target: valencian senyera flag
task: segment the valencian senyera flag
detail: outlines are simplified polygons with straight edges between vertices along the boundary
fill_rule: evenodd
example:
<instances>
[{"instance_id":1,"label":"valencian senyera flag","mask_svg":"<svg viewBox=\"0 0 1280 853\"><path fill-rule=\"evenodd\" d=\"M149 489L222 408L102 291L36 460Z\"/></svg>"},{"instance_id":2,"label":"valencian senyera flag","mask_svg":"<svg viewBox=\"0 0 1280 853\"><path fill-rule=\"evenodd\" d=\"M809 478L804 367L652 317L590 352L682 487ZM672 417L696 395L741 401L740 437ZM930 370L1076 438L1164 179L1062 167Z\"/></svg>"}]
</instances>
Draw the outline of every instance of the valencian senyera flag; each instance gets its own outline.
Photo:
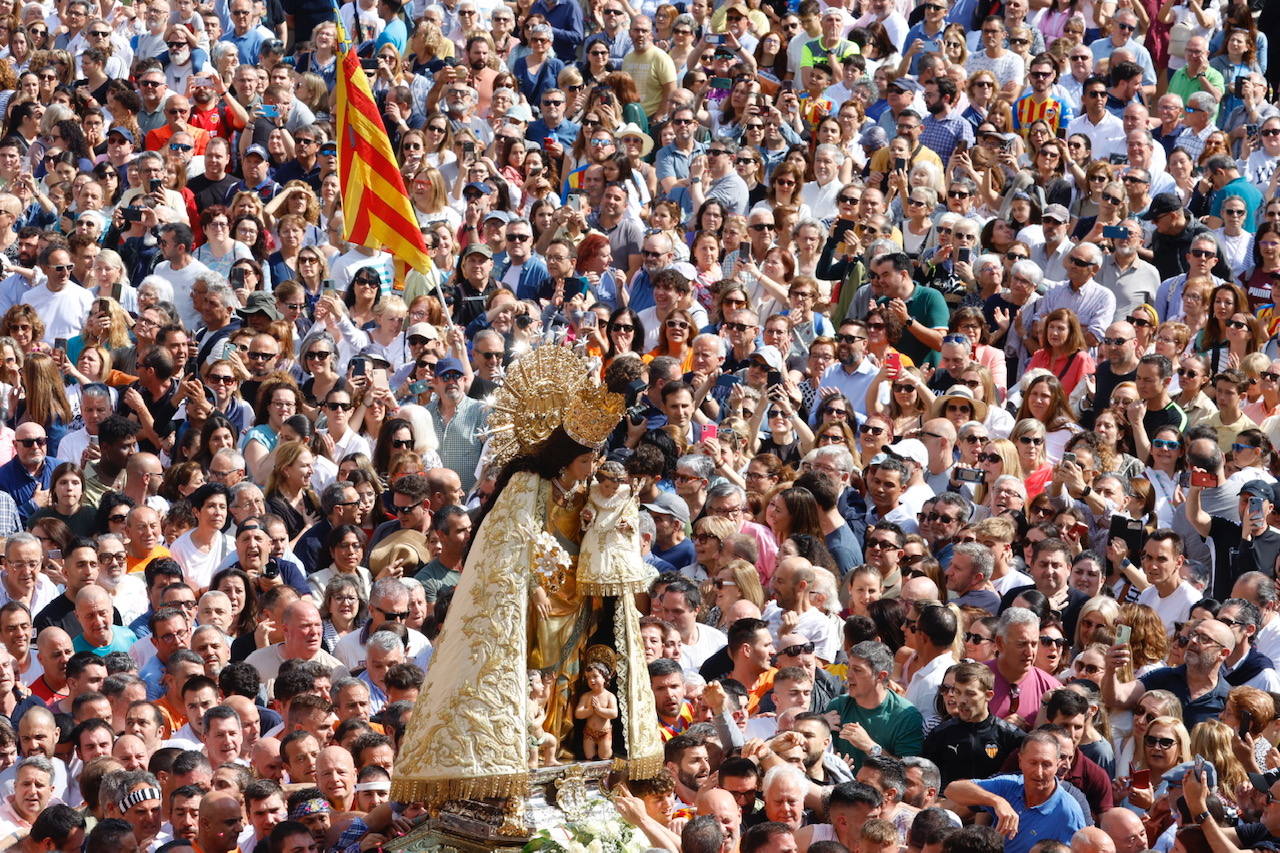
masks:
<instances>
[{"instance_id":1,"label":"valencian senyera flag","mask_svg":"<svg viewBox=\"0 0 1280 853\"><path fill-rule=\"evenodd\" d=\"M337 75L336 134L339 177L341 182L345 238L349 242L376 249L384 248L405 266L422 271L430 269L431 263L384 125L359 57L353 45L345 44ZM339 19L340 42L346 40Z\"/></svg>"}]
</instances>

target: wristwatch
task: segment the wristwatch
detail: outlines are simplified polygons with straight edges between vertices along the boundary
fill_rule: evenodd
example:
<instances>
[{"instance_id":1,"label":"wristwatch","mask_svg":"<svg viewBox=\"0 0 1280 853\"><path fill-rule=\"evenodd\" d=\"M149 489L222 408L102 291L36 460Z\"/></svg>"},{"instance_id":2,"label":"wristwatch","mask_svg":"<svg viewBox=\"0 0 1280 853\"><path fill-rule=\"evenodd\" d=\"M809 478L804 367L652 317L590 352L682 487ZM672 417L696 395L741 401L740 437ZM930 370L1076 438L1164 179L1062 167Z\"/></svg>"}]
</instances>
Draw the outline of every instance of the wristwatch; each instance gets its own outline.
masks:
<instances>
[{"instance_id":1,"label":"wristwatch","mask_svg":"<svg viewBox=\"0 0 1280 853\"><path fill-rule=\"evenodd\" d=\"M879 744L875 744L868 752L869 757L880 757L883 753L883 748Z\"/></svg>"},{"instance_id":2,"label":"wristwatch","mask_svg":"<svg viewBox=\"0 0 1280 853\"><path fill-rule=\"evenodd\" d=\"M1090 485L1085 485L1078 498L1079 500L1083 500L1087 498L1093 491Z\"/></svg>"},{"instance_id":3,"label":"wristwatch","mask_svg":"<svg viewBox=\"0 0 1280 853\"><path fill-rule=\"evenodd\" d=\"M1211 812L1207 809L1193 817L1191 823L1194 825L1200 825L1203 821L1212 817Z\"/></svg>"}]
</instances>

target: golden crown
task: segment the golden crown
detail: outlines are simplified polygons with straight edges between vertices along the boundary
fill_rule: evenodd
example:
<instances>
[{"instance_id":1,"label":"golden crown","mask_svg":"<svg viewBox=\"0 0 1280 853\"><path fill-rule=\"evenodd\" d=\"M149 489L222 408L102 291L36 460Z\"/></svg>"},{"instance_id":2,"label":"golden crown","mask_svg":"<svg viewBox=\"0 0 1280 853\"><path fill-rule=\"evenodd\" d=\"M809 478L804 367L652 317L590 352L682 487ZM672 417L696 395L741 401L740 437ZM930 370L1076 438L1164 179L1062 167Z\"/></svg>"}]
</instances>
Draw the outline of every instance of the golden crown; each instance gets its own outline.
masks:
<instances>
[{"instance_id":1,"label":"golden crown","mask_svg":"<svg viewBox=\"0 0 1280 853\"><path fill-rule=\"evenodd\" d=\"M503 385L496 393L488 425L492 458L501 466L516 456L535 453L557 428L563 426L570 437L586 446L597 446L604 441L620 419L624 408L623 398L597 385L586 360L566 347L544 344L515 360L507 371Z\"/></svg>"}]
</instances>

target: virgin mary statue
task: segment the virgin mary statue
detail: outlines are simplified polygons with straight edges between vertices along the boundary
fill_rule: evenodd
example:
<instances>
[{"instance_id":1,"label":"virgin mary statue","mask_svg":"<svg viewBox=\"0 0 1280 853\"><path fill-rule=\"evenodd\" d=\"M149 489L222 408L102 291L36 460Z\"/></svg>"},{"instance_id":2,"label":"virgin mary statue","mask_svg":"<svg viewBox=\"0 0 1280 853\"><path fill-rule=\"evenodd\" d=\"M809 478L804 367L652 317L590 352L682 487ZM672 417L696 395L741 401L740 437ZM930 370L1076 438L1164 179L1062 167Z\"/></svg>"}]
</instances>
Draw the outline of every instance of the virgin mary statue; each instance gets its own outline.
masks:
<instances>
[{"instance_id":1,"label":"virgin mary statue","mask_svg":"<svg viewBox=\"0 0 1280 853\"><path fill-rule=\"evenodd\" d=\"M580 760L574 741L573 699L581 689L581 671L587 660L604 660L614 674L619 710L614 752L632 778L649 778L661 769L662 745L640 637L634 593L645 589L652 573L638 560L615 561L631 570L582 590L577 575L578 546L601 519L592 516L584 529L582 509L601 446L622 415L623 399L596 384L585 361L564 347L543 345L517 360L508 372L490 418L490 454L505 463L473 539L455 595L405 735L392 786L392 799L438 805L446 800L515 797L528 792L530 746L530 672L540 671L549 691L542 728L558 740L560 761Z\"/></svg>"}]
</instances>

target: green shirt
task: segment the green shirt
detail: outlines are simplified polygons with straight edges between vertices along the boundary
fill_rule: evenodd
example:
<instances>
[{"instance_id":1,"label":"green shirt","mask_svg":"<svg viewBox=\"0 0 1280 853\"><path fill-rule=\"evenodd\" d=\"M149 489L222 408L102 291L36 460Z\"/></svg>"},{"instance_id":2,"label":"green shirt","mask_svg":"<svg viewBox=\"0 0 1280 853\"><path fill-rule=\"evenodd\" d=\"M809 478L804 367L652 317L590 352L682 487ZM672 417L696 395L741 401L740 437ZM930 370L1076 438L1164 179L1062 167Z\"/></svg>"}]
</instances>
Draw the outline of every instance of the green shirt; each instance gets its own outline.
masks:
<instances>
[{"instance_id":1,"label":"green shirt","mask_svg":"<svg viewBox=\"0 0 1280 853\"><path fill-rule=\"evenodd\" d=\"M460 580L461 573L446 566L436 559L425 565L414 578L424 585L426 602L434 603L440 593L445 589L456 586Z\"/></svg>"},{"instance_id":2,"label":"green shirt","mask_svg":"<svg viewBox=\"0 0 1280 853\"><path fill-rule=\"evenodd\" d=\"M916 283L912 295L906 301L909 318L930 329L947 329L950 313L942 293L934 288ZM899 340L895 345L898 350L909 357L918 365L927 363L937 366L941 353L932 349L915 337L910 330L904 327Z\"/></svg>"},{"instance_id":3,"label":"green shirt","mask_svg":"<svg viewBox=\"0 0 1280 853\"><path fill-rule=\"evenodd\" d=\"M839 713L841 725L857 723L863 727L874 741L888 753L899 758L919 755L923 746L923 717L920 711L903 696L890 691L881 705L874 709L863 709L852 697L845 695L834 698L827 707L827 711L835 710ZM853 771L856 775L867 755L838 736L835 743L837 751L854 759Z\"/></svg>"},{"instance_id":4,"label":"green shirt","mask_svg":"<svg viewBox=\"0 0 1280 853\"><path fill-rule=\"evenodd\" d=\"M1186 104L1190 95L1203 90L1200 80L1191 78L1187 73L1185 66L1176 70L1170 79L1167 92L1179 95ZM1225 85L1223 76L1218 70L1206 65L1203 71L1204 79L1221 92L1225 92ZM1216 121L1218 109L1215 108L1212 121Z\"/></svg>"}]
</instances>

